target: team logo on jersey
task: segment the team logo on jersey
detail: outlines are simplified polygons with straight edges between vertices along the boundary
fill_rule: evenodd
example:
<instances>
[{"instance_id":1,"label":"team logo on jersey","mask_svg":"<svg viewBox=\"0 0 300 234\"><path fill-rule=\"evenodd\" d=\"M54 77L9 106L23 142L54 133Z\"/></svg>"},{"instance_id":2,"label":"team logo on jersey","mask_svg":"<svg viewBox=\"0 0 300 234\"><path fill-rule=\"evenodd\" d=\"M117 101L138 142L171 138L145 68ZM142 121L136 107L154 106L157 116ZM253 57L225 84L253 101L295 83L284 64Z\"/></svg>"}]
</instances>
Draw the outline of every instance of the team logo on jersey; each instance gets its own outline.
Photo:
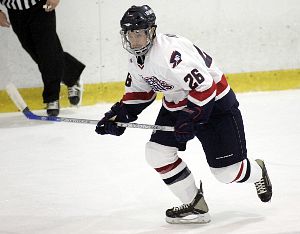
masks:
<instances>
[{"instance_id":1,"label":"team logo on jersey","mask_svg":"<svg viewBox=\"0 0 300 234\"><path fill-rule=\"evenodd\" d=\"M182 61L181 56L181 54L177 51L173 51L173 52L170 59L170 63L174 64L173 65L173 69L174 68Z\"/></svg>"},{"instance_id":2,"label":"team logo on jersey","mask_svg":"<svg viewBox=\"0 0 300 234\"><path fill-rule=\"evenodd\" d=\"M151 77L143 77L143 78L149 85L153 90L154 91L165 91L173 89L175 87L172 85L170 85L164 81L160 80L157 78L153 76Z\"/></svg>"}]
</instances>

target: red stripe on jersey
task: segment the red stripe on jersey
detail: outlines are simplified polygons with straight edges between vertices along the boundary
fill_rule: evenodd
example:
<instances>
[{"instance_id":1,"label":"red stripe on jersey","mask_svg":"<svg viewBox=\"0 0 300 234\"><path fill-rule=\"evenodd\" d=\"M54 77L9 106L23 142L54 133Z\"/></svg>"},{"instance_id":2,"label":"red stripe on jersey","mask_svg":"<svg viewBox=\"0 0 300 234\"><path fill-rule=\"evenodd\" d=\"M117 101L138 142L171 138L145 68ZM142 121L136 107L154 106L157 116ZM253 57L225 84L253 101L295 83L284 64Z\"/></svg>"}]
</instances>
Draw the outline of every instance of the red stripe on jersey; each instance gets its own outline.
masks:
<instances>
[{"instance_id":1,"label":"red stripe on jersey","mask_svg":"<svg viewBox=\"0 0 300 234\"><path fill-rule=\"evenodd\" d=\"M228 85L225 75L223 74L220 81L217 83L217 91L216 96L217 96L225 90L228 86Z\"/></svg>"},{"instance_id":2,"label":"red stripe on jersey","mask_svg":"<svg viewBox=\"0 0 300 234\"><path fill-rule=\"evenodd\" d=\"M240 177L243 171L244 167L244 161L242 161L240 168L240 169L237 176L236 177L231 183L238 180Z\"/></svg>"},{"instance_id":3,"label":"red stripe on jersey","mask_svg":"<svg viewBox=\"0 0 300 234\"><path fill-rule=\"evenodd\" d=\"M122 101L137 100L151 100L153 96L156 93L153 91L149 91L151 92L135 92L127 93L123 95Z\"/></svg>"},{"instance_id":4,"label":"red stripe on jersey","mask_svg":"<svg viewBox=\"0 0 300 234\"><path fill-rule=\"evenodd\" d=\"M177 104L173 102L169 102L165 100L165 97L163 100L167 107L171 109L171 108L175 108L185 106L187 105L188 100L186 99L183 100L178 103Z\"/></svg>"},{"instance_id":5,"label":"red stripe on jersey","mask_svg":"<svg viewBox=\"0 0 300 234\"><path fill-rule=\"evenodd\" d=\"M179 157L175 162L159 168L155 168L155 170L161 174L164 174L172 170L178 166L182 161L181 157L180 159Z\"/></svg>"},{"instance_id":6,"label":"red stripe on jersey","mask_svg":"<svg viewBox=\"0 0 300 234\"><path fill-rule=\"evenodd\" d=\"M204 91L201 91L191 90L189 93L190 96L200 101L203 101L210 97L214 92L215 92L216 88L215 82L213 82L211 87L208 89Z\"/></svg>"}]
</instances>

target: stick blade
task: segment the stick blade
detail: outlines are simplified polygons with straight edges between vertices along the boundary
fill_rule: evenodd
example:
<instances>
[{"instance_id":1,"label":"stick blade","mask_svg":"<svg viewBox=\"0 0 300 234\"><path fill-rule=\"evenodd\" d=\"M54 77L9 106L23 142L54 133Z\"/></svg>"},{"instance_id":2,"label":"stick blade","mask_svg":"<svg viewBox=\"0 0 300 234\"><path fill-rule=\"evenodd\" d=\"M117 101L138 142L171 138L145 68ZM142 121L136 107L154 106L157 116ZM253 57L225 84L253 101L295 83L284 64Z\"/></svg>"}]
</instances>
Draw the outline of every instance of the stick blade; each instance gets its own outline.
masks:
<instances>
[{"instance_id":1,"label":"stick blade","mask_svg":"<svg viewBox=\"0 0 300 234\"><path fill-rule=\"evenodd\" d=\"M17 107L22 113L27 106L24 100L21 96L15 85L12 83L8 83L6 87L6 90L9 96L14 103Z\"/></svg>"}]
</instances>

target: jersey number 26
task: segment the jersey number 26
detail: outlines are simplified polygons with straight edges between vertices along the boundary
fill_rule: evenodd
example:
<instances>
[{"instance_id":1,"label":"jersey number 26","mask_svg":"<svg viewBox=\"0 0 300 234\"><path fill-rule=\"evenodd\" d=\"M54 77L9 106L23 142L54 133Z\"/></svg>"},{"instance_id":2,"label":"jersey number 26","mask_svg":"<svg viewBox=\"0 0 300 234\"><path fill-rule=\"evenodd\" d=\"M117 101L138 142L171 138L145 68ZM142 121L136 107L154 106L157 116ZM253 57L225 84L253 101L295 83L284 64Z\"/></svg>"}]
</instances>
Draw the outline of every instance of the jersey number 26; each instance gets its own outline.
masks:
<instances>
[{"instance_id":1,"label":"jersey number 26","mask_svg":"<svg viewBox=\"0 0 300 234\"><path fill-rule=\"evenodd\" d=\"M189 86L192 90L197 88L204 80L204 78L201 74L197 69L193 69L191 72L184 77L184 81L188 83Z\"/></svg>"}]
</instances>

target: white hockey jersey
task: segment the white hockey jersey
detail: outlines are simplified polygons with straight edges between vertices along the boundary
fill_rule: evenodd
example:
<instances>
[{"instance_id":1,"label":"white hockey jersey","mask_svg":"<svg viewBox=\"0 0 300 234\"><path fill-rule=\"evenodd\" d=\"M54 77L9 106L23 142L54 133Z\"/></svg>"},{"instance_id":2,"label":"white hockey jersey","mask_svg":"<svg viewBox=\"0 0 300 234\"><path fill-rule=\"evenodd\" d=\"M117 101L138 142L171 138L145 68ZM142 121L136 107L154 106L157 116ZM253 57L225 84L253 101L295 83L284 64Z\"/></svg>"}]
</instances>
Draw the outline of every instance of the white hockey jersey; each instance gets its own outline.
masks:
<instances>
[{"instance_id":1,"label":"white hockey jersey","mask_svg":"<svg viewBox=\"0 0 300 234\"><path fill-rule=\"evenodd\" d=\"M189 102L202 107L212 100L216 101L224 97L231 90L222 71L215 65L211 57L197 47L191 42L185 38L174 35L162 34L158 34L154 40L151 48L145 56L143 64L139 64L136 57L130 54L128 72L126 83L125 93L121 101L126 104L140 104L150 102L155 98L157 92L162 92L164 96L162 101L165 108L170 111L175 111L183 109Z\"/></svg>"}]
</instances>

